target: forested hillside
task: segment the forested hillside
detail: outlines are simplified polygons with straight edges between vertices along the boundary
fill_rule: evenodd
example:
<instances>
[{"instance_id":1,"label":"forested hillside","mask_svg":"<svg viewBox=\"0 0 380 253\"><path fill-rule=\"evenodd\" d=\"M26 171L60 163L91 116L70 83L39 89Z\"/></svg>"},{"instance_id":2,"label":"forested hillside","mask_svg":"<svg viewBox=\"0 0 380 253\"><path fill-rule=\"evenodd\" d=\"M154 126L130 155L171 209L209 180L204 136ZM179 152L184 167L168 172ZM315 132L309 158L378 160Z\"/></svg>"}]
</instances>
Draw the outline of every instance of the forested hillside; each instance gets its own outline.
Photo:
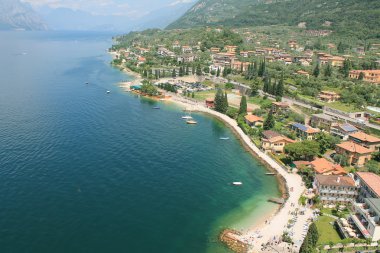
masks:
<instances>
[{"instance_id":1,"label":"forested hillside","mask_svg":"<svg viewBox=\"0 0 380 253\"><path fill-rule=\"evenodd\" d=\"M304 25L306 29L327 29L364 39L365 38L371 38L380 37L380 1L376 0L340 0L336 1L316 0L291 0L287 1L281 0L272 1L266 0L201 0L194 5L186 14L179 19L168 26L168 29L179 28L187 28L197 26L216 26L220 25L232 27L260 26L267 25L289 25L291 26Z\"/></svg>"}]
</instances>

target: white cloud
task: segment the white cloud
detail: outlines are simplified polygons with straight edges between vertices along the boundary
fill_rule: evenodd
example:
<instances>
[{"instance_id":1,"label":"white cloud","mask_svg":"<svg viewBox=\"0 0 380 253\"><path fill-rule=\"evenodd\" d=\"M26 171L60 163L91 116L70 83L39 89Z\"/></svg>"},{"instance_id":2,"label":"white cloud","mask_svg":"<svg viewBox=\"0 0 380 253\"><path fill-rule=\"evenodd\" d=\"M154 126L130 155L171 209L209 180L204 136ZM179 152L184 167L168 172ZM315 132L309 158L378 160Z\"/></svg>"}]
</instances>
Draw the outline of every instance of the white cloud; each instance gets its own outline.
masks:
<instances>
[{"instance_id":1,"label":"white cloud","mask_svg":"<svg viewBox=\"0 0 380 253\"><path fill-rule=\"evenodd\" d=\"M180 4L190 3L194 1L192 0L178 0L176 1L175 1L169 4L169 6L174 6Z\"/></svg>"}]
</instances>

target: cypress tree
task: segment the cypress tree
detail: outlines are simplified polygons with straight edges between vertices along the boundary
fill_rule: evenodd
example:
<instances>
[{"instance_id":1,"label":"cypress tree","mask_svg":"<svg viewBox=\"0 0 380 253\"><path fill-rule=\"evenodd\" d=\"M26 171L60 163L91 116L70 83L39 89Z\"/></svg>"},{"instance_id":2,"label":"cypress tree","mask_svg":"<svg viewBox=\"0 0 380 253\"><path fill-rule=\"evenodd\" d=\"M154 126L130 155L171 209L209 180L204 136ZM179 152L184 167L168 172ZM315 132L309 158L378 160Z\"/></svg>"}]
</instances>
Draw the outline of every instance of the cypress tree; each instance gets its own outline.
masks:
<instances>
[{"instance_id":1,"label":"cypress tree","mask_svg":"<svg viewBox=\"0 0 380 253\"><path fill-rule=\"evenodd\" d=\"M225 90L224 100L224 104L223 113L226 113L228 109L229 106L228 101L228 97L226 92Z\"/></svg>"},{"instance_id":2,"label":"cypress tree","mask_svg":"<svg viewBox=\"0 0 380 253\"><path fill-rule=\"evenodd\" d=\"M184 74L183 73L183 68L184 67L180 66L179 71L179 75L181 78Z\"/></svg>"},{"instance_id":3,"label":"cypress tree","mask_svg":"<svg viewBox=\"0 0 380 253\"><path fill-rule=\"evenodd\" d=\"M332 68L330 64L328 63L325 68L324 72L324 76L327 77L331 77L332 73Z\"/></svg>"},{"instance_id":4,"label":"cypress tree","mask_svg":"<svg viewBox=\"0 0 380 253\"><path fill-rule=\"evenodd\" d=\"M224 98L222 90L219 87L215 95L214 103L215 109L216 111L221 112L223 113L224 109Z\"/></svg>"},{"instance_id":5,"label":"cypress tree","mask_svg":"<svg viewBox=\"0 0 380 253\"><path fill-rule=\"evenodd\" d=\"M319 64L318 62L313 71L313 76L318 77L320 73Z\"/></svg>"},{"instance_id":6,"label":"cypress tree","mask_svg":"<svg viewBox=\"0 0 380 253\"><path fill-rule=\"evenodd\" d=\"M199 64L196 69L196 74L197 76L201 76L202 74L201 66Z\"/></svg>"},{"instance_id":7,"label":"cypress tree","mask_svg":"<svg viewBox=\"0 0 380 253\"><path fill-rule=\"evenodd\" d=\"M275 125L275 121L274 119L273 112L274 111L270 110L267 117L264 122L263 127L264 130L268 130L272 129Z\"/></svg>"},{"instance_id":8,"label":"cypress tree","mask_svg":"<svg viewBox=\"0 0 380 253\"><path fill-rule=\"evenodd\" d=\"M270 79L269 75L268 75L264 77L264 85L263 90L265 93L269 93L269 85Z\"/></svg>"},{"instance_id":9,"label":"cypress tree","mask_svg":"<svg viewBox=\"0 0 380 253\"><path fill-rule=\"evenodd\" d=\"M275 94L276 96L283 97L284 89L284 75L282 72L281 78L276 88L276 94Z\"/></svg>"},{"instance_id":10,"label":"cypress tree","mask_svg":"<svg viewBox=\"0 0 380 253\"><path fill-rule=\"evenodd\" d=\"M220 68L218 67L216 75L218 78L220 75Z\"/></svg>"},{"instance_id":11,"label":"cypress tree","mask_svg":"<svg viewBox=\"0 0 380 253\"><path fill-rule=\"evenodd\" d=\"M189 75L189 65L187 65L186 68L186 75Z\"/></svg>"},{"instance_id":12,"label":"cypress tree","mask_svg":"<svg viewBox=\"0 0 380 253\"><path fill-rule=\"evenodd\" d=\"M245 116L247 113L247 102L246 97L244 94L241 99L240 104L239 114L241 114Z\"/></svg>"},{"instance_id":13,"label":"cypress tree","mask_svg":"<svg viewBox=\"0 0 380 253\"><path fill-rule=\"evenodd\" d=\"M195 72L195 67L196 66L192 65L192 73L194 76Z\"/></svg>"},{"instance_id":14,"label":"cypress tree","mask_svg":"<svg viewBox=\"0 0 380 253\"><path fill-rule=\"evenodd\" d=\"M175 78L176 76L176 70L174 68L172 72L172 77Z\"/></svg>"}]
</instances>

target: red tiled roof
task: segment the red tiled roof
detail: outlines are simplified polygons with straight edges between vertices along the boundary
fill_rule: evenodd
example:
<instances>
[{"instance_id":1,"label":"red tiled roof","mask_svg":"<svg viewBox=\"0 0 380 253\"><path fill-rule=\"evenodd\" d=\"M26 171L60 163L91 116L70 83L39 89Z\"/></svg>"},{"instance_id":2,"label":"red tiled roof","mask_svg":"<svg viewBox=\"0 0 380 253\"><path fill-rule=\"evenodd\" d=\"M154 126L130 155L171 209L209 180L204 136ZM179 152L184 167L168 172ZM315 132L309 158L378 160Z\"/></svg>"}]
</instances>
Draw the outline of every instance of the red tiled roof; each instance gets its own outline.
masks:
<instances>
[{"instance_id":1,"label":"red tiled roof","mask_svg":"<svg viewBox=\"0 0 380 253\"><path fill-rule=\"evenodd\" d=\"M352 137L356 139L358 139L365 142L380 142L380 139L374 136L369 135L363 132L357 132L349 135L351 136L349 137Z\"/></svg>"},{"instance_id":2,"label":"red tiled roof","mask_svg":"<svg viewBox=\"0 0 380 253\"><path fill-rule=\"evenodd\" d=\"M370 187L373 192L375 192L380 198L380 176L377 175L371 172L357 172L356 175Z\"/></svg>"},{"instance_id":3,"label":"red tiled roof","mask_svg":"<svg viewBox=\"0 0 380 253\"><path fill-rule=\"evenodd\" d=\"M348 186L355 187L355 182L351 177L347 176L328 175L316 175L315 179L322 185L337 186Z\"/></svg>"},{"instance_id":4,"label":"red tiled roof","mask_svg":"<svg viewBox=\"0 0 380 253\"><path fill-rule=\"evenodd\" d=\"M316 159L310 163L311 165L318 174L322 174L331 172L333 174L347 174L346 172L340 165L332 163L324 158L318 158Z\"/></svg>"},{"instance_id":5,"label":"red tiled roof","mask_svg":"<svg viewBox=\"0 0 380 253\"><path fill-rule=\"evenodd\" d=\"M259 122L263 122L265 120L261 117L257 117L259 116L248 114L250 115L246 115L245 118L245 119L251 123Z\"/></svg>"},{"instance_id":6,"label":"red tiled roof","mask_svg":"<svg viewBox=\"0 0 380 253\"><path fill-rule=\"evenodd\" d=\"M372 151L366 148L351 141L347 141L337 145L337 147L339 147L343 149L352 153L367 154L372 153Z\"/></svg>"}]
</instances>

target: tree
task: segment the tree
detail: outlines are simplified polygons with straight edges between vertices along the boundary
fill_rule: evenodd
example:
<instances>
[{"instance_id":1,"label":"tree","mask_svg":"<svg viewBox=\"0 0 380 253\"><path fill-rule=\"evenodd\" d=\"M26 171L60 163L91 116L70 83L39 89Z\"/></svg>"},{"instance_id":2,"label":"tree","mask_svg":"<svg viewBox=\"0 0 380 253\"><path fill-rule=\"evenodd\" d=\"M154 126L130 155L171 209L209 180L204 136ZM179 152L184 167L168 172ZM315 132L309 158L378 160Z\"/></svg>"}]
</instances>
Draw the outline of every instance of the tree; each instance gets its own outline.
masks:
<instances>
[{"instance_id":1,"label":"tree","mask_svg":"<svg viewBox=\"0 0 380 253\"><path fill-rule=\"evenodd\" d=\"M189 65L187 65L186 68L185 74L188 75L189 75Z\"/></svg>"},{"instance_id":2,"label":"tree","mask_svg":"<svg viewBox=\"0 0 380 253\"><path fill-rule=\"evenodd\" d=\"M175 78L176 76L176 70L174 68L172 72L172 77Z\"/></svg>"},{"instance_id":3,"label":"tree","mask_svg":"<svg viewBox=\"0 0 380 253\"><path fill-rule=\"evenodd\" d=\"M181 67L180 65L179 72L179 76L181 77L184 75L183 71L184 73L183 69L182 65Z\"/></svg>"},{"instance_id":4,"label":"tree","mask_svg":"<svg viewBox=\"0 0 380 253\"><path fill-rule=\"evenodd\" d=\"M214 102L214 106L215 110L219 112L224 113L227 111L225 100L225 97L222 90L219 88L216 93L215 96Z\"/></svg>"},{"instance_id":5,"label":"tree","mask_svg":"<svg viewBox=\"0 0 380 253\"><path fill-rule=\"evenodd\" d=\"M195 67L196 66L192 65L192 73L194 76L195 72Z\"/></svg>"},{"instance_id":6,"label":"tree","mask_svg":"<svg viewBox=\"0 0 380 253\"><path fill-rule=\"evenodd\" d=\"M333 149L337 143L338 144L340 141L340 139L331 135L324 133L325 132L321 132L317 134L315 138L315 141L318 142L320 149L320 154L322 155L329 149Z\"/></svg>"},{"instance_id":7,"label":"tree","mask_svg":"<svg viewBox=\"0 0 380 253\"><path fill-rule=\"evenodd\" d=\"M266 71L266 66L265 57L264 60L261 61L260 64L258 71L258 76L262 77L262 75L263 77Z\"/></svg>"},{"instance_id":8,"label":"tree","mask_svg":"<svg viewBox=\"0 0 380 253\"><path fill-rule=\"evenodd\" d=\"M195 93L193 91L191 97L194 98L195 97Z\"/></svg>"},{"instance_id":9,"label":"tree","mask_svg":"<svg viewBox=\"0 0 380 253\"><path fill-rule=\"evenodd\" d=\"M340 41L337 47L338 53L343 54L345 50L346 46L341 42Z\"/></svg>"},{"instance_id":10,"label":"tree","mask_svg":"<svg viewBox=\"0 0 380 253\"><path fill-rule=\"evenodd\" d=\"M324 76L327 77L331 77L332 75L332 70L333 72L332 66L328 63L325 68L324 71Z\"/></svg>"},{"instance_id":11,"label":"tree","mask_svg":"<svg viewBox=\"0 0 380 253\"><path fill-rule=\"evenodd\" d=\"M228 98L227 93L225 90L224 103L224 114L228 109L229 105L228 102Z\"/></svg>"},{"instance_id":12,"label":"tree","mask_svg":"<svg viewBox=\"0 0 380 253\"><path fill-rule=\"evenodd\" d=\"M319 152L320 146L319 148L319 143L314 141L306 140L307 141L298 142L289 144L285 146L285 152L290 156L293 161L296 160L307 160L309 161L313 159Z\"/></svg>"},{"instance_id":13,"label":"tree","mask_svg":"<svg viewBox=\"0 0 380 253\"><path fill-rule=\"evenodd\" d=\"M274 111L270 110L267 117L264 122L263 127L264 130L268 130L272 129L275 125L275 121L274 119L273 112Z\"/></svg>"},{"instance_id":14,"label":"tree","mask_svg":"<svg viewBox=\"0 0 380 253\"><path fill-rule=\"evenodd\" d=\"M342 166L347 166L349 165L348 158L346 155L336 154L335 154L333 158L334 161Z\"/></svg>"},{"instance_id":15,"label":"tree","mask_svg":"<svg viewBox=\"0 0 380 253\"><path fill-rule=\"evenodd\" d=\"M358 79L359 80L363 80L364 78L364 73L362 72L360 72Z\"/></svg>"},{"instance_id":16,"label":"tree","mask_svg":"<svg viewBox=\"0 0 380 253\"><path fill-rule=\"evenodd\" d=\"M141 92L150 96L154 96L159 94L158 93L157 87L156 87L152 84L149 82L145 80L144 80L142 85L141 88Z\"/></svg>"},{"instance_id":17,"label":"tree","mask_svg":"<svg viewBox=\"0 0 380 253\"><path fill-rule=\"evenodd\" d=\"M341 71L343 75L343 76L347 78L349 75L349 73L352 67L351 61L349 59L345 59Z\"/></svg>"},{"instance_id":18,"label":"tree","mask_svg":"<svg viewBox=\"0 0 380 253\"><path fill-rule=\"evenodd\" d=\"M313 71L313 76L318 77L320 73L319 64L318 62Z\"/></svg>"},{"instance_id":19,"label":"tree","mask_svg":"<svg viewBox=\"0 0 380 253\"><path fill-rule=\"evenodd\" d=\"M264 85L263 90L265 93L269 93L270 80L270 76L268 75L264 77Z\"/></svg>"},{"instance_id":20,"label":"tree","mask_svg":"<svg viewBox=\"0 0 380 253\"><path fill-rule=\"evenodd\" d=\"M199 64L196 69L196 74L197 76L201 76L202 74L201 66Z\"/></svg>"},{"instance_id":21,"label":"tree","mask_svg":"<svg viewBox=\"0 0 380 253\"><path fill-rule=\"evenodd\" d=\"M284 73L282 73L281 76L281 78L276 88L276 93L275 95L279 97L283 97L284 89Z\"/></svg>"},{"instance_id":22,"label":"tree","mask_svg":"<svg viewBox=\"0 0 380 253\"><path fill-rule=\"evenodd\" d=\"M218 78L220 75L220 68L218 67L216 75Z\"/></svg>"},{"instance_id":23,"label":"tree","mask_svg":"<svg viewBox=\"0 0 380 253\"><path fill-rule=\"evenodd\" d=\"M246 115L247 113L247 101L246 96L243 95L241 99L240 104L239 114Z\"/></svg>"}]
</instances>

